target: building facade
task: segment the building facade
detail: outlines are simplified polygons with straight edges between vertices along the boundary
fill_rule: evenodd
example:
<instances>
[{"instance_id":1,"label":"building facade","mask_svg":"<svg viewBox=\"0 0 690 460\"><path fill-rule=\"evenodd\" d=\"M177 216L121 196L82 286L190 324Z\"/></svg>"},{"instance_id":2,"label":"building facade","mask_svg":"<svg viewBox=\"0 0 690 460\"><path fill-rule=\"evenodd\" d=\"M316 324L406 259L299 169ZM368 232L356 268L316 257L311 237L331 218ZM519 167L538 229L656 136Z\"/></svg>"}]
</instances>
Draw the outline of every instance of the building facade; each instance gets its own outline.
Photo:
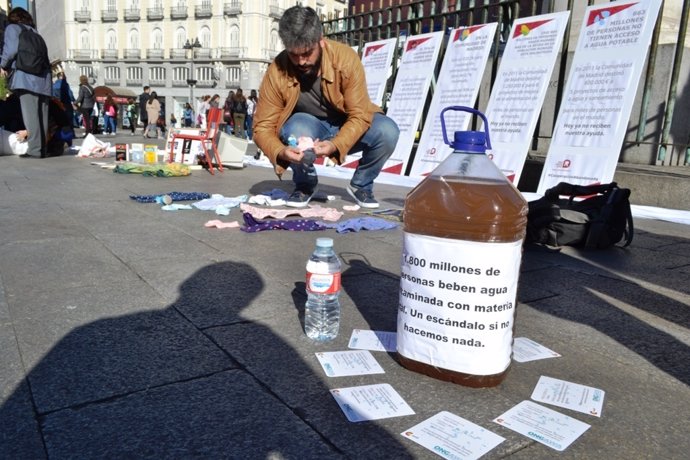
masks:
<instances>
[{"instance_id":1,"label":"building facade","mask_svg":"<svg viewBox=\"0 0 690 460\"><path fill-rule=\"evenodd\" d=\"M298 2L294 0L62 0L44 0L37 8L39 30L50 27L54 20L41 23L40 19L61 4L64 15L64 56L50 56L54 59L61 59L69 83L76 88L80 74L89 76L94 86L122 87L138 95L146 84L164 98L168 113L172 111L179 117L183 104L204 95L220 94L223 100L230 90L241 88L247 93L252 89L257 89L270 62L283 48L278 35L278 22L284 10ZM348 6L347 0L307 0L298 3L315 8L324 17L346 14Z\"/></svg>"}]
</instances>

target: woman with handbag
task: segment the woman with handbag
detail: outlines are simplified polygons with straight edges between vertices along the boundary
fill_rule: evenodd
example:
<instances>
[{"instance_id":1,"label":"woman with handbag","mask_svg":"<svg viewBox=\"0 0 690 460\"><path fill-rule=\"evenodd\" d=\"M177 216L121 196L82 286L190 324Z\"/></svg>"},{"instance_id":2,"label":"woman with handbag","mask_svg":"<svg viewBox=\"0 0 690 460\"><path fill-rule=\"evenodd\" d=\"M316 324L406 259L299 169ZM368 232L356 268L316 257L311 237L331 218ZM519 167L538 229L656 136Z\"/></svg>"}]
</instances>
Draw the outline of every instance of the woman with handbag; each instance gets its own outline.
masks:
<instances>
[{"instance_id":1,"label":"woman with handbag","mask_svg":"<svg viewBox=\"0 0 690 460\"><path fill-rule=\"evenodd\" d=\"M82 74L79 78L80 83L77 100L75 102L82 116L85 132L84 137L93 132L93 125L92 114L94 110L95 100L93 89L88 82L88 77Z\"/></svg>"}]
</instances>

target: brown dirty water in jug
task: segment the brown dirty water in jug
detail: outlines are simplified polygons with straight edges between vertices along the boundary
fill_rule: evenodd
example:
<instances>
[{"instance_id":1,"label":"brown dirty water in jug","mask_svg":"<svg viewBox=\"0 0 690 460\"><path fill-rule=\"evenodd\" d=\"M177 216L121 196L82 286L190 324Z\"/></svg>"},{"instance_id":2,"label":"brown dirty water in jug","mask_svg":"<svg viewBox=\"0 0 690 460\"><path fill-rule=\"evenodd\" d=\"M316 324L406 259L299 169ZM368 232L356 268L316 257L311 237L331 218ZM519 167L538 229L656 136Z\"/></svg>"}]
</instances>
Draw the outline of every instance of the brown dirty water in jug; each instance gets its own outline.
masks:
<instances>
[{"instance_id":1,"label":"brown dirty water in jug","mask_svg":"<svg viewBox=\"0 0 690 460\"><path fill-rule=\"evenodd\" d=\"M456 134L455 151L407 196L403 214L404 234L398 326L398 360L405 368L439 379L471 387L489 387L499 385L507 375L511 362L518 278L527 217L527 203L519 192L484 153L484 133L465 132Z\"/></svg>"}]
</instances>

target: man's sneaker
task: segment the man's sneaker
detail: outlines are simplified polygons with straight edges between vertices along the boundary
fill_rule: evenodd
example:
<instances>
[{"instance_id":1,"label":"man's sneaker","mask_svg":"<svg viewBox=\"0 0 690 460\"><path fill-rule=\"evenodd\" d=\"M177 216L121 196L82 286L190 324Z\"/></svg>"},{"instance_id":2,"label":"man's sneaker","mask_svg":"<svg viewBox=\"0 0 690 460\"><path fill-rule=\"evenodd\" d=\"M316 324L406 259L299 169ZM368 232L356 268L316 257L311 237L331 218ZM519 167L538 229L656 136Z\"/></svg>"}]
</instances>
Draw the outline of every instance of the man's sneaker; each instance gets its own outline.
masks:
<instances>
[{"instance_id":1,"label":"man's sneaker","mask_svg":"<svg viewBox=\"0 0 690 460\"><path fill-rule=\"evenodd\" d=\"M365 208L371 209L379 207L379 204L375 199L372 192L367 190L361 189L356 189L349 184L346 188L349 194L356 202L360 207Z\"/></svg>"},{"instance_id":2,"label":"man's sneaker","mask_svg":"<svg viewBox=\"0 0 690 460\"><path fill-rule=\"evenodd\" d=\"M315 192L307 193L299 189L295 189L289 197L286 203L286 206L297 208L301 208L306 207L313 196Z\"/></svg>"}]
</instances>

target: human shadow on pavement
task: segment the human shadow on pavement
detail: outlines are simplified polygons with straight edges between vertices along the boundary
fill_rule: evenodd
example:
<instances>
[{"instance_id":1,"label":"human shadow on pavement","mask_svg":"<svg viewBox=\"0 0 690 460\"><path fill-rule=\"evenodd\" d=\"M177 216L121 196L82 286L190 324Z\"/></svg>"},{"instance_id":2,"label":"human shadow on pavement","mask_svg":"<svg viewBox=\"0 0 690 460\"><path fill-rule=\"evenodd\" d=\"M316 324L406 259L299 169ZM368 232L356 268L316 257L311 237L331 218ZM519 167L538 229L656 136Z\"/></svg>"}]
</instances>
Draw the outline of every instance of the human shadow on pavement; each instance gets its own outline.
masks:
<instances>
[{"instance_id":1,"label":"human shadow on pavement","mask_svg":"<svg viewBox=\"0 0 690 460\"><path fill-rule=\"evenodd\" d=\"M523 270L518 300L541 312L566 320L583 324L609 337L677 380L690 385L690 347L668 332L669 327L690 328L690 319L687 315L688 305L664 294L664 287L660 284L656 290L654 282L638 282L642 279L632 275L629 280L620 276L614 268L618 264L631 264L626 259L631 257L633 249L622 250L618 248L595 251L579 251L577 260L566 253L545 252L538 247L527 247L523 260L533 258L547 261L547 265L533 270ZM667 326L659 327L652 323L660 319Z\"/></svg>"},{"instance_id":2,"label":"human shadow on pavement","mask_svg":"<svg viewBox=\"0 0 690 460\"><path fill-rule=\"evenodd\" d=\"M384 450L396 458L412 458L399 441L374 423L352 424L345 419L314 367L304 361L305 352L297 350L272 327L243 316L243 309L283 311L288 322L293 320L289 292L282 293L283 305L256 305L267 289L279 290L283 287L269 286L255 268L246 263L226 261L204 266L181 283L178 300L167 307L100 319L75 328L54 345L28 374L29 398L23 385L0 405L0 458L41 458L40 452L51 458L292 458L296 459L371 458ZM301 332L300 324L287 324L281 333ZM40 435L35 437L35 423L25 415L32 410ZM269 293L269 300L281 299Z\"/></svg>"}]
</instances>

